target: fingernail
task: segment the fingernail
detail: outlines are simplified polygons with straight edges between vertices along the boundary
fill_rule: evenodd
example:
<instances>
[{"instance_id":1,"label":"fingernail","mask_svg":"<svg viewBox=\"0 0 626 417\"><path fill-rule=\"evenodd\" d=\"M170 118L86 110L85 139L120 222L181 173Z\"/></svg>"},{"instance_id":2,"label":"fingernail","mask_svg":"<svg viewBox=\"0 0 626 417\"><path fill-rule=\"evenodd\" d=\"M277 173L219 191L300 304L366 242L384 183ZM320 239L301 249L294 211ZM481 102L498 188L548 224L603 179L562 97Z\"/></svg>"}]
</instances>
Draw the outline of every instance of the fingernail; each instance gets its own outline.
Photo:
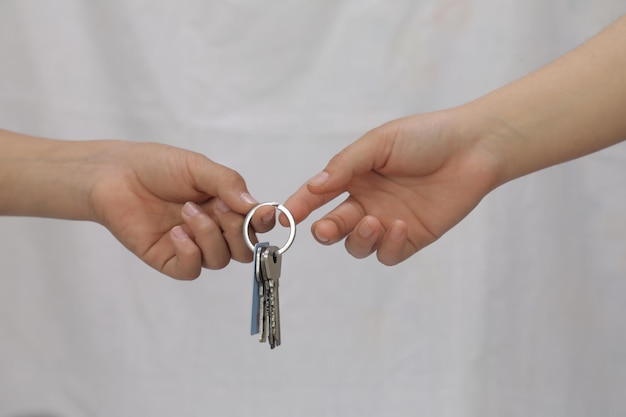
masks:
<instances>
[{"instance_id":1,"label":"fingernail","mask_svg":"<svg viewBox=\"0 0 626 417\"><path fill-rule=\"evenodd\" d=\"M190 217L198 215L200 212L199 208L194 204L190 202L188 202L184 204L183 208L183 212Z\"/></svg>"},{"instance_id":2,"label":"fingernail","mask_svg":"<svg viewBox=\"0 0 626 417\"><path fill-rule=\"evenodd\" d=\"M256 204L258 203L250 194L246 192L242 192L240 195L240 199L246 203L249 204Z\"/></svg>"},{"instance_id":3,"label":"fingernail","mask_svg":"<svg viewBox=\"0 0 626 417\"><path fill-rule=\"evenodd\" d=\"M319 235L317 231L317 229L314 233L317 240L322 243L328 243L329 241L330 240L326 238Z\"/></svg>"},{"instance_id":4,"label":"fingernail","mask_svg":"<svg viewBox=\"0 0 626 417\"><path fill-rule=\"evenodd\" d=\"M368 221L364 221L359 227L358 232L359 236L366 239L370 237L374 233L374 229L366 222Z\"/></svg>"},{"instance_id":5,"label":"fingernail","mask_svg":"<svg viewBox=\"0 0 626 417\"><path fill-rule=\"evenodd\" d=\"M188 238L188 236L181 226L176 226L172 229L172 233L173 237L179 240L182 240Z\"/></svg>"},{"instance_id":6,"label":"fingernail","mask_svg":"<svg viewBox=\"0 0 626 417\"><path fill-rule=\"evenodd\" d=\"M328 181L329 177L329 173L325 171L322 171L310 179L307 183L308 184L314 186L320 186L324 184Z\"/></svg>"},{"instance_id":7,"label":"fingernail","mask_svg":"<svg viewBox=\"0 0 626 417\"><path fill-rule=\"evenodd\" d=\"M225 213L230 211L231 210L229 206L223 201L221 199L217 199L216 204L216 208L220 211Z\"/></svg>"}]
</instances>

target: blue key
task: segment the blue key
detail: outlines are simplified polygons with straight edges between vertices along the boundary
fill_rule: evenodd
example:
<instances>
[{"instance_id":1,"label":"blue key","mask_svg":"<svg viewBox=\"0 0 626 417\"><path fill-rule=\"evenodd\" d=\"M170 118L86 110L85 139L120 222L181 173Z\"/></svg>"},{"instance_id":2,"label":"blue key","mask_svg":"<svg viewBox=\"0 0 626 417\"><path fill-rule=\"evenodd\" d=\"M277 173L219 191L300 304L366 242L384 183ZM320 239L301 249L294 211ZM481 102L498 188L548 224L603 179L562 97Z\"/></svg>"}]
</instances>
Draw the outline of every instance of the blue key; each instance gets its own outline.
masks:
<instances>
[{"instance_id":1,"label":"blue key","mask_svg":"<svg viewBox=\"0 0 626 417\"><path fill-rule=\"evenodd\" d=\"M254 258L253 262L254 266L253 281L252 308L251 317L251 335L259 334L259 324L263 317L263 312L261 312L260 299L264 296L261 290L263 286L261 274L261 256L262 248L270 246L268 242L262 242L256 244L254 248Z\"/></svg>"}]
</instances>

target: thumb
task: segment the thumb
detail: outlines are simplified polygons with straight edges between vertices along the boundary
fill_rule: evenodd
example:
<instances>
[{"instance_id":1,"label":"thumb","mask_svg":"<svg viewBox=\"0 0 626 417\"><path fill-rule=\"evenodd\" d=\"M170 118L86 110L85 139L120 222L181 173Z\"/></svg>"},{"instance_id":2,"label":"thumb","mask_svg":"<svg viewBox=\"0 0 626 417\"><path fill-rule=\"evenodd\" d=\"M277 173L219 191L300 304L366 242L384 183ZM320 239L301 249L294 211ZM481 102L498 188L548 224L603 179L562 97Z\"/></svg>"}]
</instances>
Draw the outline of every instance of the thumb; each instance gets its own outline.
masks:
<instances>
[{"instance_id":1,"label":"thumb","mask_svg":"<svg viewBox=\"0 0 626 417\"><path fill-rule=\"evenodd\" d=\"M237 213L244 214L248 212L258 201L252 197L242 176L237 172L203 156L195 161L190 170L194 179L197 189L211 196L220 198L230 208Z\"/></svg>"},{"instance_id":2,"label":"thumb","mask_svg":"<svg viewBox=\"0 0 626 417\"><path fill-rule=\"evenodd\" d=\"M369 132L345 148L332 158L324 169L305 183L286 201L285 205L293 214L296 222L302 221L315 210L345 192L354 178L370 171L384 166L385 162L392 147L385 144L396 135L392 135L393 129L386 125L384 125ZM280 218L282 224L284 219Z\"/></svg>"},{"instance_id":3,"label":"thumb","mask_svg":"<svg viewBox=\"0 0 626 417\"><path fill-rule=\"evenodd\" d=\"M354 177L362 175L372 170L383 167L392 146L387 146L393 129L387 124L370 131L335 155L329 162L322 172L311 178L307 183L308 190L314 194L321 194L345 191Z\"/></svg>"}]
</instances>

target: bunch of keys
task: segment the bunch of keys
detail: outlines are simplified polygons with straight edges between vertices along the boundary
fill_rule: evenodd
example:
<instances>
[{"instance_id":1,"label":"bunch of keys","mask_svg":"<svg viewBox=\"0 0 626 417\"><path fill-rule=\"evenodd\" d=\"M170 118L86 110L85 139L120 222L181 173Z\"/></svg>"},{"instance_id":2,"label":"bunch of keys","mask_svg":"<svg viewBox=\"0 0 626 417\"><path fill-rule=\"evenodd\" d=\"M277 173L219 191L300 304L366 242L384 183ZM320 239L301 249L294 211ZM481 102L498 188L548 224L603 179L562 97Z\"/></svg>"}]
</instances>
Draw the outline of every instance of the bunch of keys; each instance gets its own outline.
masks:
<instances>
[{"instance_id":1,"label":"bunch of keys","mask_svg":"<svg viewBox=\"0 0 626 417\"><path fill-rule=\"evenodd\" d=\"M279 294L279 280L281 272L282 255L291 245L295 238L296 227L294 218L287 208L277 202L266 202L257 205L248 213L244 221L243 228L244 238L248 246L254 253L254 270L251 327L251 335L259 334L259 343L268 341L272 350L281 344ZM282 247L272 246L267 242L258 243L254 245L251 241L249 235L249 224L254 214L258 208L269 205L274 206L286 216L290 225L290 233L286 243Z\"/></svg>"}]
</instances>

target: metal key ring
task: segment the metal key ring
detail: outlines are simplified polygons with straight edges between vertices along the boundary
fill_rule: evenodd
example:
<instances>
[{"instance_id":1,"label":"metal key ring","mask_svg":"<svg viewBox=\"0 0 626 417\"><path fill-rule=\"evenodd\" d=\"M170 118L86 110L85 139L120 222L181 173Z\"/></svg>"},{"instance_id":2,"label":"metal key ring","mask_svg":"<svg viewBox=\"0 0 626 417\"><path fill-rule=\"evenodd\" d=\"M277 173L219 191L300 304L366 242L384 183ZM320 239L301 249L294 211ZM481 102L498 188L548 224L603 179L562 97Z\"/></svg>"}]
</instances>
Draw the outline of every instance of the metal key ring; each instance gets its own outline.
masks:
<instances>
[{"instance_id":1,"label":"metal key ring","mask_svg":"<svg viewBox=\"0 0 626 417\"><path fill-rule=\"evenodd\" d=\"M253 251L255 250L255 245L251 242L248 231L250 222L257 209L264 206L274 206L285 215L288 219L290 227L290 234L285 244L276 251L280 256L289 249L295 239L296 229L295 221L293 216L287 208L281 204L276 202L265 202L257 205L251 209L244 219L243 230L244 238L248 247Z\"/></svg>"}]
</instances>

